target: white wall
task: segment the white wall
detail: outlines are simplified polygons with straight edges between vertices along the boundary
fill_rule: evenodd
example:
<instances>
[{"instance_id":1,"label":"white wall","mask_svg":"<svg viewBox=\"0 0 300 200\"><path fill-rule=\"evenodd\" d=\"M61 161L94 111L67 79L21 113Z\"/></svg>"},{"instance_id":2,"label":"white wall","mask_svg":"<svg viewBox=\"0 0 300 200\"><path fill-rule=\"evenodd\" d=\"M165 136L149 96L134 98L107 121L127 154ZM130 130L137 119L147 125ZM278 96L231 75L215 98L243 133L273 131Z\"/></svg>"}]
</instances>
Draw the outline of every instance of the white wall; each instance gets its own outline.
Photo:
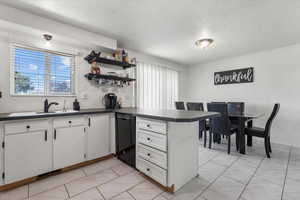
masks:
<instances>
[{"instance_id":1,"label":"white wall","mask_svg":"<svg viewBox=\"0 0 300 200\"><path fill-rule=\"evenodd\" d=\"M51 101L55 101L59 102L59 106L53 107L52 109L63 109L63 101L66 100L68 108L72 108L72 103L75 98L79 99L82 108L103 108L101 100L104 94L111 92L116 93L118 97L122 99L123 107L129 107L135 105L134 89L134 85L122 88L97 86L92 82L87 80L83 75L89 72L90 68L89 64L83 59L86 55L90 53L91 49L86 48L84 43L81 48L78 43L74 46L68 45L61 42L52 41L51 47L47 47L52 50L56 50L62 52L68 52L78 54L76 57L75 67L76 79L76 91L77 89L76 97L47 97ZM7 112L32 111L42 111L43 107L43 102L46 97L30 97L11 96L9 92L10 88L9 82L10 78L10 50L9 46L11 42L16 43L43 48L47 48L44 46L44 41L29 35L21 35L9 33L4 34L3 30L0 34L0 91L2 91L2 98L0 98L0 113ZM179 66L166 60L154 57L130 50L129 56L136 56L138 60L153 63L159 63L170 66L174 66L174 69L178 69ZM106 68L101 68L102 71L119 71L114 68L104 67ZM88 98L82 98L85 94ZM133 72L129 70L131 74Z\"/></svg>"},{"instance_id":2,"label":"white wall","mask_svg":"<svg viewBox=\"0 0 300 200\"><path fill-rule=\"evenodd\" d=\"M256 126L264 126L267 119L275 102L279 102L281 106L279 113L273 124L273 128L271 134L271 138L272 142L300 146L300 114L299 116L300 108L299 104L300 100L300 44L281 48L238 57L230 58L208 63L191 66L182 76L180 91L180 99L186 101L197 101L201 102L220 101L242 101L246 102L246 111L250 113L252 112L265 113L265 116L254 121ZM254 83L250 83L226 85L221 85L215 86L213 78L214 72L241 68L245 67L254 67Z\"/></svg>"}]
</instances>

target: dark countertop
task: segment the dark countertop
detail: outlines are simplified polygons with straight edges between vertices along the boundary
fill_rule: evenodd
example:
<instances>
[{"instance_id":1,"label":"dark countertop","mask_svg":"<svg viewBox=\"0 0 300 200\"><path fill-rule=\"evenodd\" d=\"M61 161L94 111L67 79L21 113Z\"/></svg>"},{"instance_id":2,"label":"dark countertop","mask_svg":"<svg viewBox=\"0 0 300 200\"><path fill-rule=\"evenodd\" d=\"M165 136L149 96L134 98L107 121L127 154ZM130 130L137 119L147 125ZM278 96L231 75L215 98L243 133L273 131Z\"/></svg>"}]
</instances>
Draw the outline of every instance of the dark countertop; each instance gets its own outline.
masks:
<instances>
[{"instance_id":1,"label":"dark countertop","mask_svg":"<svg viewBox=\"0 0 300 200\"><path fill-rule=\"evenodd\" d=\"M82 109L77 112L55 112L43 113L27 112L5 113L0 113L0 121L18 120L25 119L47 118L51 117L70 116L77 115L92 114L111 113L115 112L117 113L130 114L136 116L160 120L176 122L191 122L219 116L219 113L213 112L190 111L174 110L152 110L133 108L125 108L116 110L100 108L93 109Z\"/></svg>"},{"instance_id":2,"label":"dark countertop","mask_svg":"<svg viewBox=\"0 0 300 200\"><path fill-rule=\"evenodd\" d=\"M0 113L0 121L17 120L22 119L26 119L45 118L51 117L68 116L78 115L91 114L110 113L114 112L114 110L101 108L97 108L93 109L81 109L80 111L74 112L55 112L43 113L25 112L7 113ZM22 113L23 114L18 114L18 113Z\"/></svg>"},{"instance_id":3,"label":"dark countertop","mask_svg":"<svg viewBox=\"0 0 300 200\"><path fill-rule=\"evenodd\" d=\"M116 113L131 114L136 116L154 119L159 120L169 121L176 122L190 122L207 119L208 118L216 117L220 116L220 114L216 112L209 112L195 111L175 110L156 110L152 109L150 110L146 109L132 108L122 108L124 109L115 110Z\"/></svg>"}]
</instances>

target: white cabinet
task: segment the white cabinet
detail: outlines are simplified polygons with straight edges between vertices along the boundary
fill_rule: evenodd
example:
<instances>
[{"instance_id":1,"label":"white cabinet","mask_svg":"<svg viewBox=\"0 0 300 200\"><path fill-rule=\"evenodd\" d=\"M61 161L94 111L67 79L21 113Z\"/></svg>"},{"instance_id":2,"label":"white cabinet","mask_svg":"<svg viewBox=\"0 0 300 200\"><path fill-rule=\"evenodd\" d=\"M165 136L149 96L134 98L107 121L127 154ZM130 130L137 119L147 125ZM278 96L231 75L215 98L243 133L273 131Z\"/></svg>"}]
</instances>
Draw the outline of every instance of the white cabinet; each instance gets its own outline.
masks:
<instances>
[{"instance_id":1,"label":"white cabinet","mask_svg":"<svg viewBox=\"0 0 300 200\"><path fill-rule=\"evenodd\" d=\"M73 126L75 127L55 128L54 129L54 134L53 136L54 140L53 145L53 164L54 170L62 168L76 164L84 161L85 159L85 127L83 126Z\"/></svg>"},{"instance_id":2,"label":"white cabinet","mask_svg":"<svg viewBox=\"0 0 300 200\"><path fill-rule=\"evenodd\" d=\"M16 181L31 177L48 172L52 170L52 143L51 138L48 134L48 130L42 130L44 131L26 132L13 135L7 135L5 138L5 149L4 154L5 160L4 164L5 178L5 183L7 184Z\"/></svg>"},{"instance_id":3,"label":"white cabinet","mask_svg":"<svg viewBox=\"0 0 300 200\"><path fill-rule=\"evenodd\" d=\"M89 121L88 125L89 125L88 131L87 148L87 156L88 160L90 160L105 156L109 154L110 154L110 115L108 114L101 114L97 115L93 115L89 116Z\"/></svg>"}]
</instances>

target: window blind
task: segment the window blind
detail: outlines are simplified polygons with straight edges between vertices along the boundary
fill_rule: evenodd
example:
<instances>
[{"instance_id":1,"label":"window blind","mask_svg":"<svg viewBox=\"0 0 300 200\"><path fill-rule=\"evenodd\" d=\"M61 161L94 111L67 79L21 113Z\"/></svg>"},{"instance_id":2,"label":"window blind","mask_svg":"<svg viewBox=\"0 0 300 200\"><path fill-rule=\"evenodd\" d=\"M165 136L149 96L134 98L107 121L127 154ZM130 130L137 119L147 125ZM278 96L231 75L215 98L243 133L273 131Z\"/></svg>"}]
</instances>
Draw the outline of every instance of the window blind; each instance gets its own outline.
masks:
<instances>
[{"instance_id":1,"label":"window blind","mask_svg":"<svg viewBox=\"0 0 300 200\"><path fill-rule=\"evenodd\" d=\"M137 103L138 107L142 108L151 109L174 109L174 102L178 100L178 72L159 65L143 63L139 62L137 65Z\"/></svg>"},{"instance_id":2,"label":"window blind","mask_svg":"<svg viewBox=\"0 0 300 200\"><path fill-rule=\"evenodd\" d=\"M74 56L70 55L51 52L44 50L29 48L25 47L13 46L11 54L12 75L12 82L11 86L13 87L11 90L13 94L18 95L70 95L74 94Z\"/></svg>"}]
</instances>

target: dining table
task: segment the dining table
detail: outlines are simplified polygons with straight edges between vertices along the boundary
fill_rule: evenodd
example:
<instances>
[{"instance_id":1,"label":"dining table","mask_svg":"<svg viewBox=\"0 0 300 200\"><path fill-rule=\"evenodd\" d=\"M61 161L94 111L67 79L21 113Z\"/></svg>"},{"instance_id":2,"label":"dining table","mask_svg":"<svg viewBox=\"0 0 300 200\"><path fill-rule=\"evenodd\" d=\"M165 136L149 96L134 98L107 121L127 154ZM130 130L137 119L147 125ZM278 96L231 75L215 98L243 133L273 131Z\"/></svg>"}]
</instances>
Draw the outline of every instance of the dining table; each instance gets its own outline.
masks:
<instances>
[{"instance_id":1,"label":"dining table","mask_svg":"<svg viewBox=\"0 0 300 200\"><path fill-rule=\"evenodd\" d=\"M249 128L253 126L253 120L263 116L265 114L263 113L228 113L229 119L233 119L237 120L238 124L238 129L237 133L238 141L238 147L239 151L241 154L245 154L246 145L245 144L245 128L248 127L250 127ZM252 146L252 138L253 137L249 136L247 138L247 144L248 146Z\"/></svg>"}]
</instances>

